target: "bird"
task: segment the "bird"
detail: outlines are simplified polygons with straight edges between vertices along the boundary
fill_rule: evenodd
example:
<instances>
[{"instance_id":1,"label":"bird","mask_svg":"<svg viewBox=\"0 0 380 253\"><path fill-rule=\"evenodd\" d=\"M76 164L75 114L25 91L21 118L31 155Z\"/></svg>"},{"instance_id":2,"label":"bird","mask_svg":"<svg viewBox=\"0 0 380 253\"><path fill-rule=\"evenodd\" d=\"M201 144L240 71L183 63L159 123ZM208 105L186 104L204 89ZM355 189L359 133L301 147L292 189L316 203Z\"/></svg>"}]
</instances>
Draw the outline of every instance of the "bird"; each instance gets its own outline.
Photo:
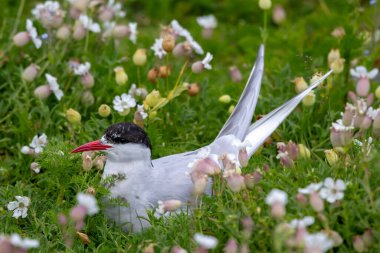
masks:
<instances>
[{"instance_id":1,"label":"bird","mask_svg":"<svg viewBox=\"0 0 380 253\"><path fill-rule=\"evenodd\" d=\"M194 185L189 174L191 170L189 165L199 158L201 152L220 156L224 154L236 154L240 151L237 146L232 144L238 141L248 144L246 150L248 160L253 154L287 117L310 91L315 88L332 73L332 69L305 90L264 116L253 124L251 123L260 92L264 68L264 45L260 45L257 58L241 96L235 108L214 140L207 146L191 151L167 156L151 160L152 146L148 135L141 127L129 122L123 122L112 125L106 129L100 139L82 145L71 151L73 153L88 151L105 151L107 158L102 177L107 183L110 195L104 199L105 207L104 214L110 219L122 226L123 230L138 232L150 226L148 215L149 211L156 210L159 201L170 200L178 200L187 204L193 197ZM212 195L212 181L208 179L205 191L208 195Z\"/></svg>"}]
</instances>

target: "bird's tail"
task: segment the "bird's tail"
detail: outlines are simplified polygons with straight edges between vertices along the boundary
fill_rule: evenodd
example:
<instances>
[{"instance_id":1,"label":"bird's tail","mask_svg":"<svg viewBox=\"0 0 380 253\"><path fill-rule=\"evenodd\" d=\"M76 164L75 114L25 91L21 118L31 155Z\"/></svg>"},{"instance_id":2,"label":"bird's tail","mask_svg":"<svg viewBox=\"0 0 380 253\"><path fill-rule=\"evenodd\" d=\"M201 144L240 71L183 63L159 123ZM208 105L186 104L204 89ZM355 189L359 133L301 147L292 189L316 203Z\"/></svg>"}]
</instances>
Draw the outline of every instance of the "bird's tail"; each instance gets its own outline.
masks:
<instances>
[{"instance_id":1,"label":"bird's tail","mask_svg":"<svg viewBox=\"0 0 380 253\"><path fill-rule=\"evenodd\" d=\"M242 141L247 134L253 115L257 102L260 91L262 78L264 67L264 47L262 44L259 49L257 58L246 85L237 105L227 121L219 133L216 139L226 135L233 135L237 138Z\"/></svg>"},{"instance_id":2,"label":"bird's tail","mask_svg":"<svg viewBox=\"0 0 380 253\"><path fill-rule=\"evenodd\" d=\"M286 118L295 108L302 100L306 95L320 84L333 72L331 70L305 90L279 107L275 109L253 124L249 127L248 132L244 140L250 143L249 148L248 146L247 150L249 158L264 142L276 129Z\"/></svg>"}]
</instances>

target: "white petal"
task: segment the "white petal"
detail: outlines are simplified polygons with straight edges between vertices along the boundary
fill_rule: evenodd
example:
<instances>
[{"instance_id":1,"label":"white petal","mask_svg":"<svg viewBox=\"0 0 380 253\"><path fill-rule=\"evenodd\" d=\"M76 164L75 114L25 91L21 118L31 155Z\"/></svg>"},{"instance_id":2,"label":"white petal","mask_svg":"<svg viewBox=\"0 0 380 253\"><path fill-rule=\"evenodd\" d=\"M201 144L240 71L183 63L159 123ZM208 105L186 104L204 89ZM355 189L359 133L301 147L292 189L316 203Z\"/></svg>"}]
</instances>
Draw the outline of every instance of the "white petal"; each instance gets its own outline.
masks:
<instances>
[{"instance_id":1,"label":"white petal","mask_svg":"<svg viewBox=\"0 0 380 253\"><path fill-rule=\"evenodd\" d=\"M378 73L379 72L377 68L375 68L371 70L367 75L368 79L372 79L376 77Z\"/></svg>"},{"instance_id":2,"label":"white petal","mask_svg":"<svg viewBox=\"0 0 380 253\"><path fill-rule=\"evenodd\" d=\"M211 236L204 235L199 233L196 233L194 236L194 240L201 246L204 248L208 249L212 249L215 248L218 242L218 241L215 237Z\"/></svg>"},{"instance_id":3,"label":"white petal","mask_svg":"<svg viewBox=\"0 0 380 253\"><path fill-rule=\"evenodd\" d=\"M12 211L13 210L14 210L19 207L19 202L17 201L11 201L13 202L9 202L7 206L8 210Z\"/></svg>"},{"instance_id":4,"label":"white petal","mask_svg":"<svg viewBox=\"0 0 380 253\"><path fill-rule=\"evenodd\" d=\"M354 69L350 69L350 72L351 76L358 78L360 78L360 74Z\"/></svg>"},{"instance_id":5,"label":"white petal","mask_svg":"<svg viewBox=\"0 0 380 253\"><path fill-rule=\"evenodd\" d=\"M346 188L346 184L340 179L339 178L336 182L336 189L340 191L344 191Z\"/></svg>"},{"instance_id":6,"label":"white petal","mask_svg":"<svg viewBox=\"0 0 380 253\"><path fill-rule=\"evenodd\" d=\"M332 188L335 186L334 180L331 178L329 177L325 179L324 184L326 187L331 189Z\"/></svg>"},{"instance_id":7,"label":"white petal","mask_svg":"<svg viewBox=\"0 0 380 253\"><path fill-rule=\"evenodd\" d=\"M329 195L330 194L330 190L326 188L322 188L319 193L319 194L322 199L326 199Z\"/></svg>"}]
</instances>

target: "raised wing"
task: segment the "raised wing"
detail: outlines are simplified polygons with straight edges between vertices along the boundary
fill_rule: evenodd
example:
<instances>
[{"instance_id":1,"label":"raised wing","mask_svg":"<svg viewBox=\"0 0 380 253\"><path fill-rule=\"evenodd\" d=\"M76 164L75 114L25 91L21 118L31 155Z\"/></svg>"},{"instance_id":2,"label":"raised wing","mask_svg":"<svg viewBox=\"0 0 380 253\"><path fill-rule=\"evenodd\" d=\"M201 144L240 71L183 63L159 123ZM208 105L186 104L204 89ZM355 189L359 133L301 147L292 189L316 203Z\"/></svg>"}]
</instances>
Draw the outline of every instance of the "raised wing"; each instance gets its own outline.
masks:
<instances>
[{"instance_id":1,"label":"raised wing","mask_svg":"<svg viewBox=\"0 0 380 253\"><path fill-rule=\"evenodd\" d=\"M248 80L245 88L234 110L216 138L217 139L223 136L228 135L234 135L237 139L243 140L247 133L252 120L253 115L257 102L260 91L262 78L264 67L264 47L262 44L259 49L257 58Z\"/></svg>"}]
</instances>

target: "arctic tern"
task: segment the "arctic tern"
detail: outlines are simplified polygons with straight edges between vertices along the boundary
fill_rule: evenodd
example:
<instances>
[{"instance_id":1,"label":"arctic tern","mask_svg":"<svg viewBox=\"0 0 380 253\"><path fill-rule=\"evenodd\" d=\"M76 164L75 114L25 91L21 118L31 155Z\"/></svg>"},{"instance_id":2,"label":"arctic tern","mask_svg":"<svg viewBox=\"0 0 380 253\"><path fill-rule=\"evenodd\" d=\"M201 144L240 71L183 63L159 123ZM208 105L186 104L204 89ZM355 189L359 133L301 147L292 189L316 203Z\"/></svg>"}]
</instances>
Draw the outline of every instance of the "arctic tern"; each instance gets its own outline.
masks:
<instances>
[{"instance_id":1,"label":"arctic tern","mask_svg":"<svg viewBox=\"0 0 380 253\"><path fill-rule=\"evenodd\" d=\"M264 67L264 46L260 45L257 58L246 85L237 105L213 142L202 149L168 156L151 160L151 144L148 136L143 129L132 123L127 122L115 124L109 127L100 139L83 145L73 150L72 153L87 151L102 150L107 154L107 158L102 178L105 179L111 177L117 178L114 182L108 185L110 192L110 198L120 199L127 202L127 205L115 205L106 200L107 207L104 214L109 218L122 225L123 229L138 232L150 225L147 215L147 210L154 210L157 206L158 201L177 200L187 203L192 197L194 186L189 174L192 170L187 165L198 158L201 150L207 149L208 153L220 156L224 154L236 154L240 151L237 146L232 144L237 140L248 144L246 150L247 157L250 158L253 154L286 118L310 91L317 87L325 79L331 74L331 70L301 93L252 124L252 119L260 91ZM211 194L212 182L209 179L205 190L206 194Z\"/></svg>"}]
</instances>

